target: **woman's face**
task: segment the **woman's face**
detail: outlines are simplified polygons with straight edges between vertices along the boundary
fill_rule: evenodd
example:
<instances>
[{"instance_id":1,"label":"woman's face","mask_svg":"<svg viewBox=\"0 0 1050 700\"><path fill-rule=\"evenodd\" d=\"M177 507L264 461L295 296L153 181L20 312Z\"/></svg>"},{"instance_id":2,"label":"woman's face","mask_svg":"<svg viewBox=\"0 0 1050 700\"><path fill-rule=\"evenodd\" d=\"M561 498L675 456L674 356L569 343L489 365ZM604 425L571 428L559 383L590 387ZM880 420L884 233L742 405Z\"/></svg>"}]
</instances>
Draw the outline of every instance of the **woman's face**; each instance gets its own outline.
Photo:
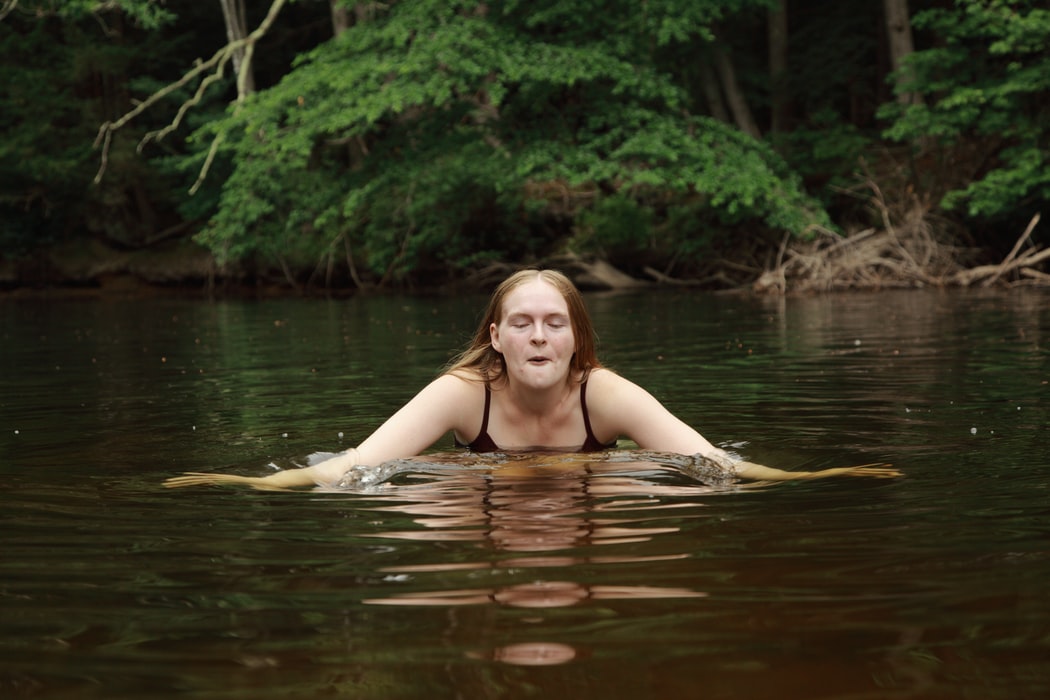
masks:
<instances>
[{"instance_id":1,"label":"woman's face","mask_svg":"<svg viewBox=\"0 0 1050 700\"><path fill-rule=\"evenodd\" d=\"M567 304L559 291L547 282L538 278L519 286L507 294L503 304L501 321L490 325L490 334L493 348L502 355L509 380L538 389L546 389L566 381L575 349L575 341Z\"/></svg>"}]
</instances>

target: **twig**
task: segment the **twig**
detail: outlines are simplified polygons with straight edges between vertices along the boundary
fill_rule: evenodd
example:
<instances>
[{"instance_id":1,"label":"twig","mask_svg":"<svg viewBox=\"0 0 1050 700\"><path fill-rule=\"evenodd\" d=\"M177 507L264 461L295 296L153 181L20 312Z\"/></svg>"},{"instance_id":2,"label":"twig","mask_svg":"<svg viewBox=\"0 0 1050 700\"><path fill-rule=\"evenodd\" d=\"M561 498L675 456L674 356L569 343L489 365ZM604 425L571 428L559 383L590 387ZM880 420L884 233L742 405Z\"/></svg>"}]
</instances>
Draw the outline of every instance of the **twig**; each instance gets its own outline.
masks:
<instances>
[{"instance_id":1,"label":"twig","mask_svg":"<svg viewBox=\"0 0 1050 700\"><path fill-rule=\"evenodd\" d=\"M214 71L203 79L193 97L183 102L172 121L166 126L160 129L148 132L141 139L136 149L140 153L151 140L159 141L179 127L186 113L193 107L200 103L207 89L211 84L220 80L224 77L226 64L232 56L226 55L219 62Z\"/></svg>"},{"instance_id":2,"label":"twig","mask_svg":"<svg viewBox=\"0 0 1050 700\"><path fill-rule=\"evenodd\" d=\"M1050 249L1045 249L1040 252L1023 256L1014 260L1008 264L990 265L981 266L957 273L953 278L956 283L967 286L980 279L989 275L1000 275L1013 269L1030 267L1050 258Z\"/></svg>"},{"instance_id":3,"label":"twig","mask_svg":"<svg viewBox=\"0 0 1050 700\"><path fill-rule=\"evenodd\" d=\"M1045 284L1050 284L1050 274L1045 273L1029 268L1024 268L1019 271L1022 276L1028 277Z\"/></svg>"},{"instance_id":4,"label":"twig","mask_svg":"<svg viewBox=\"0 0 1050 700\"><path fill-rule=\"evenodd\" d=\"M206 178L220 146L224 140L224 133L219 132L213 140L203 165L194 184L190 188L189 193L192 195L196 193Z\"/></svg>"},{"instance_id":5,"label":"twig","mask_svg":"<svg viewBox=\"0 0 1050 700\"><path fill-rule=\"evenodd\" d=\"M276 257L286 279L292 287L297 293L301 293L301 290L292 273L283 255L277 254Z\"/></svg>"},{"instance_id":6,"label":"twig","mask_svg":"<svg viewBox=\"0 0 1050 700\"><path fill-rule=\"evenodd\" d=\"M1031 235L1035 227L1038 223L1041 217L1041 213L1036 213L1030 221L1021 237L1016 242L1009 254L1004 259L1000 265L1000 269L993 275L983 282L982 286L988 287L996 281L1008 268L1007 266L1013 261L1023 244Z\"/></svg>"},{"instance_id":7,"label":"twig","mask_svg":"<svg viewBox=\"0 0 1050 700\"><path fill-rule=\"evenodd\" d=\"M650 266L644 266L643 271L659 283L678 286L693 286L701 283L700 280L691 279L685 280L672 277L661 272Z\"/></svg>"},{"instance_id":8,"label":"twig","mask_svg":"<svg viewBox=\"0 0 1050 700\"><path fill-rule=\"evenodd\" d=\"M358 289L363 289L365 286L359 276L353 256L349 236L344 234L342 237L344 243L345 253L350 275L355 284Z\"/></svg>"}]
</instances>

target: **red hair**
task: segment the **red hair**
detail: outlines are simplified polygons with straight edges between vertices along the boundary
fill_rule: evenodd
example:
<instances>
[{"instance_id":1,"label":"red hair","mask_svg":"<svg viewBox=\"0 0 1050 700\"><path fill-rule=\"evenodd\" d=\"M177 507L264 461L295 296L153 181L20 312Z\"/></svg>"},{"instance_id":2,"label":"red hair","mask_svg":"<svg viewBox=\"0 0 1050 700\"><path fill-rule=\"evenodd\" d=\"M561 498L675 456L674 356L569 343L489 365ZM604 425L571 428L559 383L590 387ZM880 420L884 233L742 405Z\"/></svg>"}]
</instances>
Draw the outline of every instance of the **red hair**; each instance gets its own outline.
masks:
<instances>
[{"instance_id":1,"label":"red hair","mask_svg":"<svg viewBox=\"0 0 1050 700\"><path fill-rule=\"evenodd\" d=\"M596 336L592 322L581 294L569 278L559 271L538 269L524 269L513 274L498 285L491 296L485 313L468 347L450 362L444 373L453 373L465 370L487 383L497 382L504 378L504 367L501 355L492 348L490 330L492 324L499 325L503 315L503 306L508 295L521 285L538 280L551 285L560 293L566 303L575 343L575 350L570 366L570 378L576 376L584 378L593 370L602 366L597 356Z\"/></svg>"}]
</instances>

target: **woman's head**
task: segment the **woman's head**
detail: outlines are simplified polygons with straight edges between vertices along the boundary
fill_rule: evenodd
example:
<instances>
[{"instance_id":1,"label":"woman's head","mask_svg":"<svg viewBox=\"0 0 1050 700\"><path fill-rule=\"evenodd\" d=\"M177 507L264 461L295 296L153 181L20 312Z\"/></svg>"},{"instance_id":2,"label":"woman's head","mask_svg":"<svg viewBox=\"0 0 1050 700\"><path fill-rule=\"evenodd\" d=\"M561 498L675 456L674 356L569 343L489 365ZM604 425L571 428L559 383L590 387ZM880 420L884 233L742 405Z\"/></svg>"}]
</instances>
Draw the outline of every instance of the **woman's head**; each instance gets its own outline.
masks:
<instances>
[{"instance_id":1,"label":"woman's head","mask_svg":"<svg viewBox=\"0 0 1050 700\"><path fill-rule=\"evenodd\" d=\"M502 282L494 291L485 312L468 348L450 365L449 371L467 368L476 370L488 381L498 380L505 374L501 358L491 344L490 327L499 325L504 315L507 297L518 288L531 282L540 281L554 287L565 301L575 342L575 350L570 367L571 377L585 376L587 372L601 366L597 356L594 328L581 294L572 282L562 273L554 270L527 269L516 272Z\"/></svg>"}]
</instances>

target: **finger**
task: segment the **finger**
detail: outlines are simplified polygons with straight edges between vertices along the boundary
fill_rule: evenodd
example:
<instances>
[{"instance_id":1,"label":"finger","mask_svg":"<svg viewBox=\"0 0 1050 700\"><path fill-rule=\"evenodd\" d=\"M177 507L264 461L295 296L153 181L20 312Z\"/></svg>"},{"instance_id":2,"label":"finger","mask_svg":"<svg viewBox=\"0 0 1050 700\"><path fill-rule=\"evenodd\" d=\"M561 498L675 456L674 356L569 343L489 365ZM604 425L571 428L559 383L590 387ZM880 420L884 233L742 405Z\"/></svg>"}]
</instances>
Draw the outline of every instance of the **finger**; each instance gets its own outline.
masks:
<instances>
[{"instance_id":1,"label":"finger","mask_svg":"<svg viewBox=\"0 0 1050 700\"><path fill-rule=\"evenodd\" d=\"M172 478L164 481L162 485L166 488L178 488L197 485L201 483L193 479Z\"/></svg>"},{"instance_id":2,"label":"finger","mask_svg":"<svg viewBox=\"0 0 1050 700\"><path fill-rule=\"evenodd\" d=\"M862 469L856 469L849 472L850 475L880 478L892 478L901 476L901 472L899 470L892 468L866 468Z\"/></svg>"},{"instance_id":3,"label":"finger","mask_svg":"<svg viewBox=\"0 0 1050 700\"><path fill-rule=\"evenodd\" d=\"M181 476L169 478L163 482L165 486L170 488L203 485L209 485L235 482L238 478L231 475L218 474L210 473L188 472Z\"/></svg>"},{"instance_id":4,"label":"finger","mask_svg":"<svg viewBox=\"0 0 1050 700\"><path fill-rule=\"evenodd\" d=\"M176 477L164 481L163 485L168 488L175 488L202 485L207 485L216 483L215 481L196 477Z\"/></svg>"}]
</instances>

